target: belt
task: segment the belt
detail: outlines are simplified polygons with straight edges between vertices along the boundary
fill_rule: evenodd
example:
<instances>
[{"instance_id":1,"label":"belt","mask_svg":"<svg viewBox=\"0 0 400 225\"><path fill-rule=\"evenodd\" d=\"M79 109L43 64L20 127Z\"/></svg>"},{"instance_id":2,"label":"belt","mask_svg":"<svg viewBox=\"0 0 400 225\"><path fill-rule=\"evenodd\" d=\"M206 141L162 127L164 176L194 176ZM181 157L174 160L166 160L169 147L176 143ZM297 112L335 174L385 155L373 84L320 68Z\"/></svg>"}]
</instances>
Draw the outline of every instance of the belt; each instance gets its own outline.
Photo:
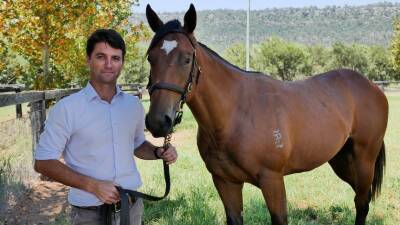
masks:
<instances>
[{"instance_id":1,"label":"belt","mask_svg":"<svg viewBox=\"0 0 400 225\"><path fill-rule=\"evenodd\" d=\"M117 213L121 211L121 201L119 201L119 202L111 204L104 204L96 206L79 206L71 205L74 207L81 209L89 210L93 210L102 211L102 210L106 205L112 209L112 212ZM136 200L137 202L137 197L133 195L129 194L128 195L128 200L131 205L135 204Z\"/></svg>"}]
</instances>

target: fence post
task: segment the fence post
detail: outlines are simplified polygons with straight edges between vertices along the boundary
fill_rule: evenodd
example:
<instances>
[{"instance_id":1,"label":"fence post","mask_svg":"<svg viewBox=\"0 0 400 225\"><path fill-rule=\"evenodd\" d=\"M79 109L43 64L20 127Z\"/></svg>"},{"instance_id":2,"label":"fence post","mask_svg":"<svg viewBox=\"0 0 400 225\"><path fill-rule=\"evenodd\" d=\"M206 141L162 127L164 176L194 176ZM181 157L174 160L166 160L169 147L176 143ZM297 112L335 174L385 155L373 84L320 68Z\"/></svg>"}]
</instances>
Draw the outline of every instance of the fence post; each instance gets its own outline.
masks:
<instances>
[{"instance_id":1,"label":"fence post","mask_svg":"<svg viewBox=\"0 0 400 225\"><path fill-rule=\"evenodd\" d=\"M38 101L30 103L30 117L32 132L32 152L34 152L36 148L39 138L40 135L43 130L44 126L44 122L46 118L46 114L45 101L43 97L43 100Z\"/></svg>"},{"instance_id":2,"label":"fence post","mask_svg":"<svg viewBox=\"0 0 400 225\"><path fill-rule=\"evenodd\" d=\"M22 118L22 106L21 104L17 104L16 107L16 118L18 119ZM15 91L17 93L21 92L21 88L16 88Z\"/></svg>"}]
</instances>

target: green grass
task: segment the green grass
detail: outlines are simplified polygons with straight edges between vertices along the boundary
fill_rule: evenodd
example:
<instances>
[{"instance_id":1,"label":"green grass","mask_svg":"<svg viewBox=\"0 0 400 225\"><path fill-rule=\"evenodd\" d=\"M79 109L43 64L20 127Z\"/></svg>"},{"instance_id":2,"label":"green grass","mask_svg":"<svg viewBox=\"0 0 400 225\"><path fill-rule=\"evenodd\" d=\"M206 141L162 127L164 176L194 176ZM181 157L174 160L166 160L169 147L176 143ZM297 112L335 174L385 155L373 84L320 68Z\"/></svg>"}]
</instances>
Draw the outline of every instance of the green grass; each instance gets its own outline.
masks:
<instances>
[{"instance_id":1,"label":"green grass","mask_svg":"<svg viewBox=\"0 0 400 225\"><path fill-rule=\"evenodd\" d=\"M16 117L16 106L14 105L10 106L2 107L0 109L0 122L6 121L8 120L15 119ZM27 106L27 103L23 104L22 103L22 108L23 114L27 114L28 109L29 110Z\"/></svg>"},{"instance_id":2,"label":"green grass","mask_svg":"<svg viewBox=\"0 0 400 225\"><path fill-rule=\"evenodd\" d=\"M177 139L172 142L178 148L179 160L171 168L172 189L168 199L157 203L145 202L144 223L151 225L163 225L167 224L182 225L192 224L196 225L225 224L225 214L222 203L212 183L211 177L199 155L196 145L196 124L190 112L184 112L185 122L183 123L188 129L178 128ZM354 199L354 193L350 187L336 176L330 167L326 164L310 172L292 175L285 177L290 223L294 225L329 224L341 225L354 224L355 216ZM370 212L367 219L367 224L382 225L395 225L400 224L400 171L397 166L400 159L400 126L398 122L400 113L400 94L388 94L390 107L389 124L385 139L387 151L387 164L381 196L375 202L370 204ZM270 224L270 217L267 210L260 190L250 185L246 184L244 188L244 219L246 225ZM164 184L161 162L137 161L144 181L141 191L161 195L164 190Z\"/></svg>"},{"instance_id":3,"label":"green grass","mask_svg":"<svg viewBox=\"0 0 400 225\"><path fill-rule=\"evenodd\" d=\"M10 206L10 204L21 196L25 191L29 189L29 182L36 178L35 172L33 171L32 156L31 137L29 119L25 118L21 119L9 120L5 122L0 122L0 212Z\"/></svg>"}]
</instances>

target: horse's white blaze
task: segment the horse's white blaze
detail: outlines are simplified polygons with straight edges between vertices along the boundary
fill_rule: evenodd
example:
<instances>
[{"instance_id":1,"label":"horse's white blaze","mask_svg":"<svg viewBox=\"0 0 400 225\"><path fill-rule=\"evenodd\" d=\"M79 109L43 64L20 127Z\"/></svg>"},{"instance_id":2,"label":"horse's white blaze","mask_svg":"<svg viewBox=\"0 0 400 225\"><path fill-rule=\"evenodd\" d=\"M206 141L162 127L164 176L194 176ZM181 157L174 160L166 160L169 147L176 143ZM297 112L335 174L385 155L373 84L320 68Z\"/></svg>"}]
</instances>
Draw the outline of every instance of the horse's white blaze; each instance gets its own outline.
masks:
<instances>
[{"instance_id":1,"label":"horse's white blaze","mask_svg":"<svg viewBox=\"0 0 400 225\"><path fill-rule=\"evenodd\" d=\"M161 48L161 49L165 51L167 55L175 48L179 45L178 44L176 40L168 41L170 40L164 40L163 44Z\"/></svg>"}]
</instances>

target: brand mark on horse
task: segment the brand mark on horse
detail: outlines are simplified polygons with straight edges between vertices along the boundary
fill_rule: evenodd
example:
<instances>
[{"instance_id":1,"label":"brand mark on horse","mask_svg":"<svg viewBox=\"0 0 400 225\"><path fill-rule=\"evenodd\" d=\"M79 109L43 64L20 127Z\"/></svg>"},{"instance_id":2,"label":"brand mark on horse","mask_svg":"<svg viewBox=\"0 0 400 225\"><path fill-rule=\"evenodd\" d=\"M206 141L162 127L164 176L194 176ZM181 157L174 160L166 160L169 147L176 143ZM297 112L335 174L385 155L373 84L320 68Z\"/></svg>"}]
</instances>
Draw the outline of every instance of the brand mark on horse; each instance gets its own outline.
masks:
<instances>
[{"instance_id":1,"label":"brand mark on horse","mask_svg":"<svg viewBox=\"0 0 400 225\"><path fill-rule=\"evenodd\" d=\"M167 40L164 40L163 44L161 48L162 49L166 52L167 56L174 48L176 48L178 44L177 41L173 40L171 41Z\"/></svg>"},{"instance_id":2,"label":"brand mark on horse","mask_svg":"<svg viewBox=\"0 0 400 225\"><path fill-rule=\"evenodd\" d=\"M282 136L280 130L281 129L275 129L277 130L273 131L273 135L275 140L275 144L276 148L280 149L284 147L284 146L282 142Z\"/></svg>"}]
</instances>

